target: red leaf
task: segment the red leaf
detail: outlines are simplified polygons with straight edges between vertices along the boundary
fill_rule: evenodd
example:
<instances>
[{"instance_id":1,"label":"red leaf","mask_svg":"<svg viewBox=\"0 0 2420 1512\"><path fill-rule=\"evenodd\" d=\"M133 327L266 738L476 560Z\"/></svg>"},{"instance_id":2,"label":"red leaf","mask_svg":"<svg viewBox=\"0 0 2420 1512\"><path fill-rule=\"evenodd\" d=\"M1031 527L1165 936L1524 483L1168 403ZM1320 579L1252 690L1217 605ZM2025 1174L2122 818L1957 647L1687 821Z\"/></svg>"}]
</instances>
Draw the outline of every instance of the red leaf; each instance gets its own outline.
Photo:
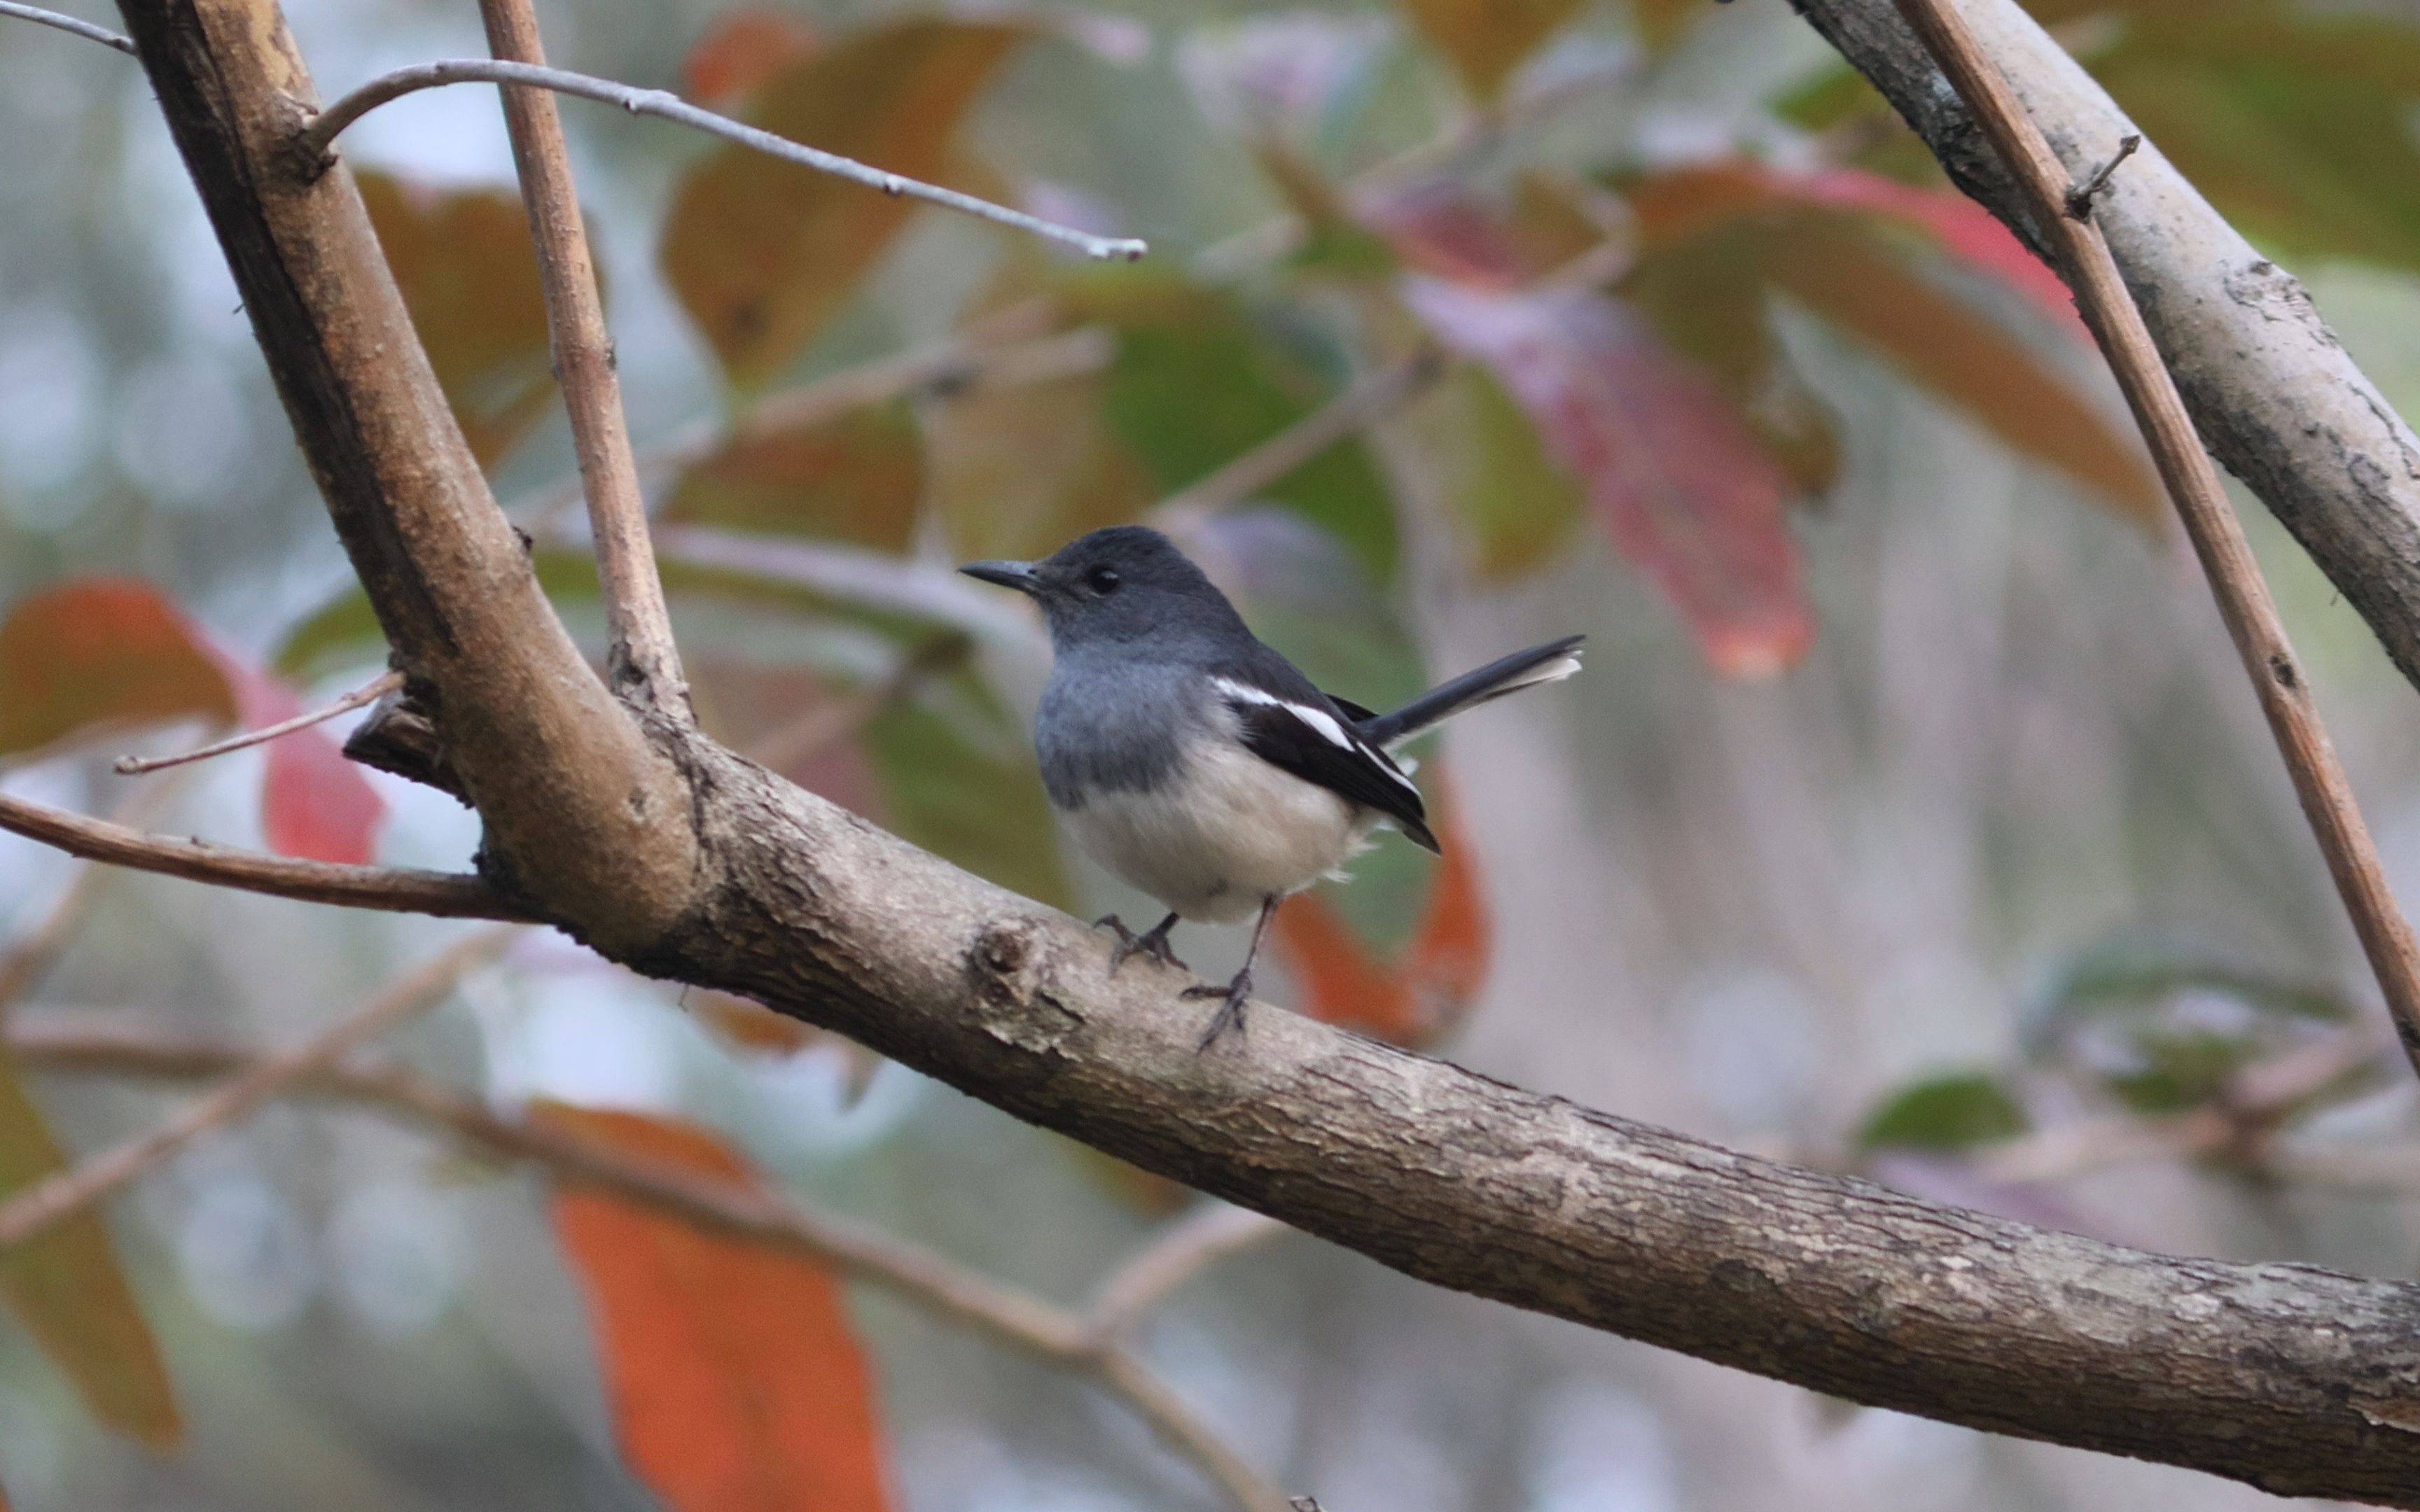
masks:
<instances>
[{"instance_id":1,"label":"red leaf","mask_svg":"<svg viewBox=\"0 0 2420 1512\"><path fill-rule=\"evenodd\" d=\"M1796 549L1784 518L1790 480L1761 448L1742 414L1709 378L1679 359L1630 309L1591 292L1559 287L1519 293L1481 290L1412 275L1403 284L1405 301L1447 346L1486 363L1532 419L1557 463L1580 479L1621 549L1652 575L1696 630L1716 670L1733 676L1770 675L1797 659L1811 639L1812 619L1799 584Z\"/></svg>"},{"instance_id":2,"label":"red leaf","mask_svg":"<svg viewBox=\"0 0 2420 1512\"><path fill-rule=\"evenodd\" d=\"M821 39L814 27L787 12L748 8L717 19L692 47L681 66L683 91L693 101L721 111L746 98L776 74L815 52Z\"/></svg>"},{"instance_id":3,"label":"red leaf","mask_svg":"<svg viewBox=\"0 0 2420 1512\"><path fill-rule=\"evenodd\" d=\"M236 698L218 663L183 615L150 584L132 579L92 577L70 579L22 598L0 626L0 755L33 749L88 727L130 725L196 716L222 724L237 717Z\"/></svg>"},{"instance_id":4,"label":"red leaf","mask_svg":"<svg viewBox=\"0 0 2420 1512\"><path fill-rule=\"evenodd\" d=\"M557 1192L551 1209L558 1237L588 1292L619 1443L629 1467L673 1512L880 1512L888 1506L870 1374L830 1276L802 1257L703 1229L616 1197L574 1187ZM630 1154L739 1183L758 1180L738 1155L705 1130L640 1115L550 1105L534 1110L542 1120Z\"/></svg>"},{"instance_id":5,"label":"red leaf","mask_svg":"<svg viewBox=\"0 0 2420 1512\"><path fill-rule=\"evenodd\" d=\"M316 726L270 741L264 748L262 821L266 843L280 854L341 863L365 864L374 859L376 836L385 812L383 803L360 768L345 757L335 740L321 727ZM267 672L243 666L224 654L214 652L239 698L240 723L252 729L280 722L304 711L288 687Z\"/></svg>"}]
</instances>

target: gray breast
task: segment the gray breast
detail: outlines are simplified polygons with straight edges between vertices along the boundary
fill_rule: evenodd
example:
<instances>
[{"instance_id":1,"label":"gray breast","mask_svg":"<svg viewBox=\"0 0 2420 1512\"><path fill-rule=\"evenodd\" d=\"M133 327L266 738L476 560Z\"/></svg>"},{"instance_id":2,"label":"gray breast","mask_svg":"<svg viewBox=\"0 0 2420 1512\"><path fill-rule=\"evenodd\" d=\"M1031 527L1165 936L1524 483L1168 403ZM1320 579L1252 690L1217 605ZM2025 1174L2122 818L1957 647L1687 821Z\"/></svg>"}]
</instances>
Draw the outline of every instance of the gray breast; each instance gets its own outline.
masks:
<instances>
[{"instance_id":1,"label":"gray breast","mask_svg":"<svg viewBox=\"0 0 2420 1512\"><path fill-rule=\"evenodd\" d=\"M1038 711L1036 744L1042 775L1052 802L1063 809L1080 809L1092 794L1146 792L1170 779L1181 765L1184 742L1207 733L1194 681L1179 667L1078 653L1059 657Z\"/></svg>"}]
</instances>

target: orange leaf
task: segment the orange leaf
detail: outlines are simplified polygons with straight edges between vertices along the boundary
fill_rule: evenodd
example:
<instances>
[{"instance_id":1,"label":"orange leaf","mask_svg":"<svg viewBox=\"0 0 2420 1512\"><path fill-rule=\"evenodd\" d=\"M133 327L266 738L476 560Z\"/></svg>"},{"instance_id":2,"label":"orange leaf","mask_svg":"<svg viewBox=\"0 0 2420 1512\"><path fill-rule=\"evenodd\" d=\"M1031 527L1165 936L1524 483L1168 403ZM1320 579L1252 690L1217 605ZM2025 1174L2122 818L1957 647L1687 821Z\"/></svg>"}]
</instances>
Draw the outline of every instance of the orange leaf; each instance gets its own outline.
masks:
<instances>
[{"instance_id":1,"label":"orange leaf","mask_svg":"<svg viewBox=\"0 0 2420 1512\"><path fill-rule=\"evenodd\" d=\"M558 1191L551 1205L558 1237L589 1294L618 1440L628 1466L673 1512L879 1512L888 1507L869 1371L832 1280L822 1269L798 1256L705 1230L617 1197L572 1187ZM641 1115L551 1105L533 1110L543 1121L632 1155L745 1184L758 1180L742 1160L713 1135L696 1127Z\"/></svg>"},{"instance_id":2,"label":"orange leaf","mask_svg":"<svg viewBox=\"0 0 2420 1512\"><path fill-rule=\"evenodd\" d=\"M1492 946L1492 931L1480 885L1474 852L1457 805L1450 800L1439 775L1434 826L1444 851L1435 868L1421 918L1407 951L1405 974L1417 992L1433 1002L1432 1018L1451 1014L1475 997L1485 981Z\"/></svg>"},{"instance_id":3,"label":"orange leaf","mask_svg":"<svg viewBox=\"0 0 2420 1512\"><path fill-rule=\"evenodd\" d=\"M750 388L776 375L814 339L914 208L913 202L746 148L729 146L688 173L676 193L659 255L665 276L737 384ZM781 70L754 92L747 118L764 130L911 177L931 180L944 176L957 126L996 68L1029 32L1019 25L914 18L870 27Z\"/></svg>"},{"instance_id":4,"label":"orange leaf","mask_svg":"<svg viewBox=\"0 0 2420 1512\"><path fill-rule=\"evenodd\" d=\"M542 420L554 393L548 321L525 212L519 195L507 189L439 190L375 171L356 174L363 198L415 328L461 430L482 468L491 468Z\"/></svg>"},{"instance_id":5,"label":"orange leaf","mask_svg":"<svg viewBox=\"0 0 2420 1512\"><path fill-rule=\"evenodd\" d=\"M908 549L924 484L924 457L916 420L904 400L799 424L746 430L684 473L661 517L669 522L712 524L743 531L843 540L895 553Z\"/></svg>"},{"instance_id":6,"label":"orange leaf","mask_svg":"<svg viewBox=\"0 0 2420 1512\"><path fill-rule=\"evenodd\" d=\"M815 29L790 13L749 8L718 18L689 52L682 65L683 92L693 101L721 111L746 98L783 69L812 54L821 43Z\"/></svg>"},{"instance_id":7,"label":"orange leaf","mask_svg":"<svg viewBox=\"0 0 2420 1512\"><path fill-rule=\"evenodd\" d=\"M1285 899L1271 921L1272 942L1297 979L1304 995L1300 1010L1308 1016L1404 1044L1421 1039L1419 1005L1405 982L1373 956L1330 903L1314 892L1303 892Z\"/></svg>"},{"instance_id":8,"label":"orange leaf","mask_svg":"<svg viewBox=\"0 0 2420 1512\"><path fill-rule=\"evenodd\" d=\"M215 658L182 614L151 585L134 579L90 577L70 579L22 598L0 625L0 755L34 749L85 727L142 723L196 715L221 724L237 717L236 697Z\"/></svg>"}]
</instances>

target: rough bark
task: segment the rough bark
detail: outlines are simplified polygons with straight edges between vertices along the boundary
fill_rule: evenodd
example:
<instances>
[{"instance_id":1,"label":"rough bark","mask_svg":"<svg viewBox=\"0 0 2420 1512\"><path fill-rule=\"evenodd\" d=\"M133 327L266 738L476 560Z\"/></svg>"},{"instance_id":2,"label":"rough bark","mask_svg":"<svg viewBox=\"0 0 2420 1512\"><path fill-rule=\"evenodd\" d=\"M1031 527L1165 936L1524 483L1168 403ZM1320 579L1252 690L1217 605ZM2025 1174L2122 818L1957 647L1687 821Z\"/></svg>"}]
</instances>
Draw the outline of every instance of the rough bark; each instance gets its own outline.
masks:
<instances>
[{"instance_id":1,"label":"rough bark","mask_svg":"<svg viewBox=\"0 0 2420 1512\"><path fill-rule=\"evenodd\" d=\"M2296 279L2254 250L2148 140L2094 201L2094 215L2211 455L2264 501L2362 615L2405 677L2420 685L2420 442L2345 351ZM1798 10L1880 89L1932 149L1956 182L2040 252L2046 250L2017 184L1890 0L1792 0ZM2071 174L2080 180L2111 157L2134 127L2100 87L2013 0L1962 0L1961 10Z\"/></svg>"},{"instance_id":2,"label":"rough bark","mask_svg":"<svg viewBox=\"0 0 2420 1512\"><path fill-rule=\"evenodd\" d=\"M2420 1288L2301 1268L2168 1259L1992 1218L1752 1158L1524 1091L1256 1004L1243 1034L1196 1054L1206 1005L1178 1001L1179 976L1141 964L1109 978L1102 940L1067 918L983 883L683 730L640 725L578 664L477 481L420 356L341 165L308 182L277 165L309 92L271 0L121 0L349 548L515 883L553 919L640 970L748 994L840 1031L1015 1113L1434 1281L1870 1403L2001 1431L2193 1466L2285 1491L2420 1507Z\"/></svg>"}]
</instances>

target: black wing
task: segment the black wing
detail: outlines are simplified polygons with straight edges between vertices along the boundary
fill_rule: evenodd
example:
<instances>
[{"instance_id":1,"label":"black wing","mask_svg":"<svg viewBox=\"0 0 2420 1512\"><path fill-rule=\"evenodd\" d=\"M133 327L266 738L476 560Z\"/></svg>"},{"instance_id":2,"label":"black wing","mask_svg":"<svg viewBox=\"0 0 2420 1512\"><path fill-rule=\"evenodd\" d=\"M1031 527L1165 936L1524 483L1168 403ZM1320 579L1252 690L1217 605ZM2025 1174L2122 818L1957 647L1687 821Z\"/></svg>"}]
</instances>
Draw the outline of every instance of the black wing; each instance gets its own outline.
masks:
<instances>
[{"instance_id":1,"label":"black wing","mask_svg":"<svg viewBox=\"0 0 2420 1512\"><path fill-rule=\"evenodd\" d=\"M1256 755L1285 771L1388 817L1407 838L1434 853L1441 849L1426 824L1424 807L1418 788L1387 754L1360 736L1355 727L1359 716L1343 709L1272 652L1254 661L1214 675L1214 684L1237 717L1245 745Z\"/></svg>"}]
</instances>

